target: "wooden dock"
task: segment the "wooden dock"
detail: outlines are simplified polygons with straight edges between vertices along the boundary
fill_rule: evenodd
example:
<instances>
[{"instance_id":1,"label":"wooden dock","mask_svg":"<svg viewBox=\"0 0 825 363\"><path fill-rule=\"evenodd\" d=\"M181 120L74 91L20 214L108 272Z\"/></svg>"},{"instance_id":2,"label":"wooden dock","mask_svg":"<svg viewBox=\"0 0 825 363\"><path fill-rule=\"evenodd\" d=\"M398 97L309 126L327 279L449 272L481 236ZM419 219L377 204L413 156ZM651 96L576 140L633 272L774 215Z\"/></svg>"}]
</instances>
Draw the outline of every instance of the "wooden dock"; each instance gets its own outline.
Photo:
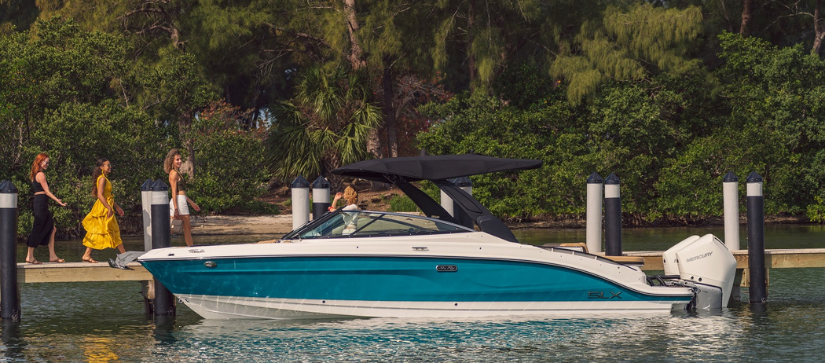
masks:
<instances>
[{"instance_id":1,"label":"wooden dock","mask_svg":"<svg viewBox=\"0 0 825 363\"><path fill-rule=\"evenodd\" d=\"M777 268L810 268L825 267L825 248L817 249L765 249L765 260L766 268L770 269ZM624 256L642 257L644 260L643 270L663 270L663 251L624 251ZM737 269L748 269L748 250L734 250L732 252L737 261Z\"/></svg>"},{"instance_id":2,"label":"wooden dock","mask_svg":"<svg viewBox=\"0 0 825 363\"><path fill-rule=\"evenodd\" d=\"M133 270L124 270L111 268L108 263L102 262L95 263L79 262L69 262L65 263L46 263L34 265L27 263L18 263L17 268L17 273L18 283L38 283L61 282L89 282L112 281L149 281L154 280L152 276L143 266L136 262L131 263L127 266Z\"/></svg>"}]
</instances>

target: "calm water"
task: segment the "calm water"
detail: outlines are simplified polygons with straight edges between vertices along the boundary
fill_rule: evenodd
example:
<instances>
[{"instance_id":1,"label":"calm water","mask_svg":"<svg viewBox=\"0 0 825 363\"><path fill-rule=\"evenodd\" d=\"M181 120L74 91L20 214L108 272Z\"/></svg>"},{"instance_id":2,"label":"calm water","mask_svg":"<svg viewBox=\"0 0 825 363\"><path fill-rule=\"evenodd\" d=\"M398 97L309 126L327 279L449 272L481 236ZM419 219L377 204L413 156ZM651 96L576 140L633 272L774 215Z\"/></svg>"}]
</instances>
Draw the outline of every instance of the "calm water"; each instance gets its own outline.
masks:
<instances>
[{"instance_id":1,"label":"calm water","mask_svg":"<svg viewBox=\"0 0 825 363\"><path fill-rule=\"evenodd\" d=\"M732 361L741 362L764 361L822 361L820 350L825 343L825 269L777 269L770 272L769 303L763 308L739 303L716 315L677 314L635 317L631 316L569 319L483 319L452 321L438 320L378 319L311 321L206 321L180 304L175 320L158 323L144 315L139 282L40 284L22 284L21 291L23 318L19 325L3 325L0 362L196 362L237 361L246 362L299 361L309 362L366 361L454 362L459 361ZM721 229L626 229L623 234L624 250L663 250L691 234L714 233L722 237ZM766 230L766 247L771 248L825 247L825 229L821 226L768 226ZM584 241L584 230L516 230L521 240L531 243ZM79 241L58 241L59 256L77 262L84 250ZM196 239L199 244L248 242L273 236L238 236ZM143 239L128 239L127 249L141 249ZM94 254L99 261L115 255L113 250ZM46 249L40 248L35 256L42 261L47 259ZM21 248L20 261L26 253Z\"/></svg>"}]
</instances>

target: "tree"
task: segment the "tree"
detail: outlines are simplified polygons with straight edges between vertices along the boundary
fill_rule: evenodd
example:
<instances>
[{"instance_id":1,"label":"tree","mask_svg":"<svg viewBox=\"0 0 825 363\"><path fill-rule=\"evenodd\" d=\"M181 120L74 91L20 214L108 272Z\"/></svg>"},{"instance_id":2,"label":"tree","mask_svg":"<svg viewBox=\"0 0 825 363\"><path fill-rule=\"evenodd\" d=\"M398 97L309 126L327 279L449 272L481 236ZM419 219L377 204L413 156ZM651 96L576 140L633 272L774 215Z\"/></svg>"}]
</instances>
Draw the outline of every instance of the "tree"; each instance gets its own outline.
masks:
<instances>
[{"instance_id":1,"label":"tree","mask_svg":"<svg viewBox=\"0 0 825 363\"><path fill-rule=\"evenodd\" d=\"M616 7L608 7L600 21L587 22L583 24L573 46L569 50L557 57L550 68L550 74L557 77L564 77L570 85L568 89L568 100L575 105L581 103L584 97L593 94L601 84L614 80L618 81L641 80L663 72L682 74L694 71L699 68L701 62L688 56L702 28L702 16L700 8L691 6L683 10L653 7L647 4L629 6L626 11Z\"/></svg>"},{"instance_id":2,"label":"tree","mask_svg":"<svg viewBox=\"0 0 825 363\"><path fill-rule=\"evenodd\" d=\"M270 162L277 178L287 180L302 175L309 177L324 174L334 183L341 184L337 177L327 174L332 170L340 166L368 158L369 154L366 144L370 131L377 127L381 117L380 110L372 102L371 93L364 80L355 73L348 74L342 67L332 73L328 73L321 68L313 68L306 71L301 77L296 89L296 95L291 101L283 102L276 112L276 123L272 125L267 142Z\"/></svg>"}]
</instances>

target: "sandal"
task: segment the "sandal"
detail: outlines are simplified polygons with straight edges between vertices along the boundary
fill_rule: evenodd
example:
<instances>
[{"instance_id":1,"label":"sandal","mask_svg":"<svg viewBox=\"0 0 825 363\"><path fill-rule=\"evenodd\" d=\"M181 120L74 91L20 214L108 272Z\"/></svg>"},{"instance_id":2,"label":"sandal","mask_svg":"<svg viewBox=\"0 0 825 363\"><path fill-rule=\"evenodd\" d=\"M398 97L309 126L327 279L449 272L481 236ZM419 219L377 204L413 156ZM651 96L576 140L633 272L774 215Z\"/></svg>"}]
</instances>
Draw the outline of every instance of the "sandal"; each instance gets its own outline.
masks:
<instances>
[{"instance_id":1,"label":"sandal","mask_svg":"<svg viewBox=\"0 0 825 363\"><path fill-rule=\"evenodd\" d=\"M87 258L83 258L81 259L85 262L91 263L95 263L99 262L97 261L90 257L91 258L85 259Z\"/></svg>"},{"instance_id":2,"label":"sandal","mask_svg":"<svg viewBox=\"0 0 825 363\"><path fill-rule=\"evenodd\" d=\"M25 262L36 265L38 264L42 264L43 263L35 259L32 260L26 260Z\"/></svg>"},{"instance_id":3,"label":"sandal","mask_svg":"<svg viewBox=\"0 0 825 363\"><path fill-rule=\"evenodd\" d=\"M50 260L50 262L55 263L64 263L67 261L63 260L65 259L59 258L55 260Z\"/></svg>"}]
</instances>

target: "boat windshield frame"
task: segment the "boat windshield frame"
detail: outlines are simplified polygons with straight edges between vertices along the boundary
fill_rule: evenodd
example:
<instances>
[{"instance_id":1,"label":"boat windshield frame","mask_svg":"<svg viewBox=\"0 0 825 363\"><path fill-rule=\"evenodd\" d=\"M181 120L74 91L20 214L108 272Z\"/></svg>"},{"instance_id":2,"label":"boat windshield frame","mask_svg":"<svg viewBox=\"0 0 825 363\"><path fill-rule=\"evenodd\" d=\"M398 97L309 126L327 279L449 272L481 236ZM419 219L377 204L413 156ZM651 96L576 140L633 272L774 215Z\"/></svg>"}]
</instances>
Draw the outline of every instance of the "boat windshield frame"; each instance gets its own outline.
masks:
<instances>
[{"instance_id":1,"label":"boat windshield frame","mask_svg":"<svg viewBox=\"0 0 825 363\"><path fill-rule=\"evenodd\" d=\"M359 238L426 235L477 232L474 230L461 225L435 218L423 216L416 214L379 211L345 210L340 208L302 226L283 236L282 240L324 239L331 238Z\"/></svg>"}]
</instances>

